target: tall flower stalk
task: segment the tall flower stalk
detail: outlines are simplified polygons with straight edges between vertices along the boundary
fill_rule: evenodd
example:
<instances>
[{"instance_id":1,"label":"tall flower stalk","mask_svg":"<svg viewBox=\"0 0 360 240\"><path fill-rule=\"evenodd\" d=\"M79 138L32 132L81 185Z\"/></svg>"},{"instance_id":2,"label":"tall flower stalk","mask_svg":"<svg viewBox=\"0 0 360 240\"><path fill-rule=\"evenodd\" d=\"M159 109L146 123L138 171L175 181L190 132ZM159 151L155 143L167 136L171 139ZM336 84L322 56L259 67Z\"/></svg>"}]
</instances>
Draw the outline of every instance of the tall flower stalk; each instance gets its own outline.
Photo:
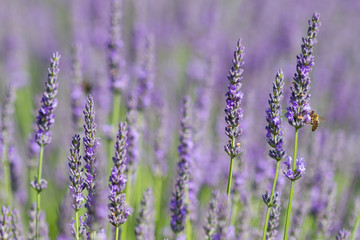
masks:
<instances>
[{"instance_id":1,"label":"tall flower stalk","mask_svg":"<svg viewBox=\"0 0 360 240\"><path fill-rule=\"evenodd\" d=\"M110 123L112 131L119 123L120 119L121 97L121 92L126 88L128 81L127 76L124 72L125 67L126 63L123 57L123 44L121 32L122 0L112 0L111 3L110 28L110 36L109 40L107 44L108 53L107 62L110 87L112 94L112 105L113 103L111 114ZM113 150L114 140L108 142L109 169L111 165L111 158L113 154Z\"/></svg>"},{"instance_id":2,"label":"tall flower stalk","mask_svg":"<svg viewBox=\"0 0 360 240\"><path fill-rule=\"evenodd\" d=\"M9 151L10 137L9 131L10 125L12 121L12 117L14 110L15 90L14 86L12 84L8 84L6 90L5 97L2 110L1 111L1 124L0 143L2 150L2 161L4 170L4 174L6 199L6 206L12 206L12 199L11 176L10 164L9 155Z\"/></svg>"},{"instance_id":3,"label":"tall flower stalk","mask_svg":"<svg viewBox=\"0 0 360 240\"><path fill-rule=\"evenodd\" d=\"M267 239L266 238L268 225L271 209L275 205L274 198L275 190L279 173L279 169L280 163L286 153L283 149L283 133L282 129L281 108L280 102L283 97L284 75L281 69L277 72L273 85L273 96L271 93L269 96L269 107L266 111L266 120L268 124L265 128L267 131L266 137L268 143L272 149L269 152L269 156L276 161L276 169L271 193L269 198L267 191L263 198L265 203L267 207L263 235L263 240Z\"/></svg>"},{"instance_id":4,"label":"tall flower stalk","mask_svg":"<svg viewBox=\"0 0 360 240\"><path fill-rule=\"evenodd\" d=\"M46 83L45 82L46 89L42 96L40 108L38 112L37 121L38 130L35 137L36 141L40 147L37 175L31 183L31 185L36 191L36 239L39 235L39 214L41 207L41 201L40 195L42 190L46 189L47 185L47 181L42 178L42 168L44 147L51 142L51 134L50 129L55 121L54 116L54 112L57 106L57 101L56 97L58 90L58 80L60 54L56 52L53 55L50 62L50 67L48 70L48 77Z\"/></svg>"},{"instance_id":5,"label":"tall flower stalk","mask_svg":"<svg viewBox=\"0 0 360 240\"><path fill-rule=\"evenodd\" d=\"M314 64L313 47L317 43L316 37L319 31L320 25L320 13L314 13L311 20L309 22L309 26L307 34L307 37L302 39L303 43L301 46L301 54L297 58L296 72L293 79L294 80L293 85L291 88L290 105L287 109L285 116L288 120L289 124L295 128L294 147L294 151L293 160L289 156L285 163L287 166L287 171L285 171L285 176L291 180L290 192L285 224L284 236L284 240L287 240L290 225L291 211L295 180L297 180L305 170L304 165L304 161L301 159L297 159L298 135L298 131L306 124L310 124L310 113L311 109L310 104L310 73Z\"/></svg>"},{"instance_id":6,"label":"tall flower stalk","mask_svg":"<svg viewBox=\"0 0 360 240\"><path fill-rule=\"evenodd\" d=\"M177 234L181 232L185 227L187 239L190 240L192 239L192 231L191 224L188 211L190 202L189 201L189 189L188 185L191 177L190 174L190 170L192 158L192 147L193 149L191 122L191 107L190 97L186 96L183 101L182 116L181 122L180 141L178 149L180 160L177 165L178 178L177 178L175 186L175 190L173 193L173 197L171 201L170 208L172 213L171 226L173 232Z\"/></svg>"},{"instance_id":7,"label":"tall flower stalk","mask_svg":"<svg viewBox=\"0 0 360 240\"><path fill-rule=\"evenodd\" d=\"M241 106L243 95L241 90L242 84L241 82L243 78L242 75L243 71L242 67L244 63L243 59L245 54L244 53L244 47L241 43L241 38L237 43L236 49L234 52L233 65L230 70L228 77L229 83L228 87L228 91L226 95L225 121L227 125L225 128L225 134L228 136L229 140L228 144L225 145L225 151L230 157L230 163L228 179L227 190L227 195L230 196L233 166L233 162L236 157L240 154L241 150L240 143L238 142L238 138L241 134L242 130L240 126L240 122L243 116L243 110Z\"/></svg>"},{"instance_id":8,"label":"tall flower stalk","mask_svg":"<svg viewBox=\"0 0 360 240\"><path fill-rule=\"evenodd\" d=\"M110 191L109 198L110 202L108 206L110 212L109 217L109 221L115 228L115 240L119 240L119 229L122 224L126 221L128 216L131 215L131 209L127 205L125 201L126 196L124 192L126 185L127 180L126 177L127 146L127 123L120 123L116 141L115 146L115 153L113 159L113 163L114 165L112 169L109 181L109 185ZM121 239L126 239L125 237Z\"/></svg>"},{"instance_id":9,"label":"tall flower stalk","mask_svg":"<svg viewBox=\"0 0 360 240\"><path fill-rule=\"evenodd\" d=\"M87 227L91 235L93 230L92 227L95 219L95 208L94 203L96 191L96 186L95 182L96 176L96 150L98 143L99 138L96 138L96 131L95 114L93 96L89 95L85 106L84 117L85 119L83 145L84 143L84 154L83 158L85 162L84 170L85 176L85 186L88 192L88 194L85 199L86 201L85 206L88 211L86 222Z\"/></svg>"},{"instance_id":10,"label":"tall flower stalk","mask_svg":"<svg viewBox=\"0 0 360 240\"><path fill-rule=\"evenodd\" d=\"M82 192L85 186L84 183L84 179L82 175L83 171L81 167L80 145L81 139L77 133L72 140L70 151L70 156L68 157L69 163L68 163L70 170L70 184L69 186L72 196L73 203L72 206L75 212L74 226L75 230L74 234L76 239L80 239L79 231L80 225L79 212L83 205L84 197Z\"/></svg>"}]
</instances>

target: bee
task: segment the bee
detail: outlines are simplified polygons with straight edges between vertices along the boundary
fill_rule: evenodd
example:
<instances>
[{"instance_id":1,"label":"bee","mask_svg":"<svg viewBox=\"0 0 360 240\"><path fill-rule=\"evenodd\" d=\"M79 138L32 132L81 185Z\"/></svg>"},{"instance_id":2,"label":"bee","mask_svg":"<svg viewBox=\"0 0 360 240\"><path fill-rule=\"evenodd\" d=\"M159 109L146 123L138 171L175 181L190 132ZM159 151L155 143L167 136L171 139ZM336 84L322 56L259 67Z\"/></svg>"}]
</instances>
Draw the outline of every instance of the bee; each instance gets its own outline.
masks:
<instances>
[{"instance_id":1,"label":"bee","mask_svg":"<svg viewBox=\"0 0 360 240\"><path fill-rule=\"evenodd\" d=\"M312 131L314 131L318 128L320 121L321 120L325 120L325 119L319 116L315 111L311 111L310 115L311 119L310 123L312 126Z\"/></svg>"}]
</instances>

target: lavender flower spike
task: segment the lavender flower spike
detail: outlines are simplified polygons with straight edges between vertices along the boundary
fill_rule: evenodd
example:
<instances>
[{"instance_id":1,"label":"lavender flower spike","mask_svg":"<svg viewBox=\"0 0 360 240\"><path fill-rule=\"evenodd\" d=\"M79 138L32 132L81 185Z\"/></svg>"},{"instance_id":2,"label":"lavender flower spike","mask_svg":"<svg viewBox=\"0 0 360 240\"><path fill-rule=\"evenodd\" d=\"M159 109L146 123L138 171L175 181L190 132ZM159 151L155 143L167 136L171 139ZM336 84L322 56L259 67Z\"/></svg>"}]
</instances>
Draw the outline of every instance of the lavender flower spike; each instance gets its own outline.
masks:
<instances>
[{"instance_id":1,"label":"lavender flower spike","mask_svg":"<svg viewBox=\"0 0 360 240\"><path fill-rule=\"evenodd\" d=\"M192 136L191 121L191 101L189 96L186 96L183 100L182 117L181 121L180 142L178 147L178 151L180 159L177 170L179 175L183 180L186 185L188 181L189 180L191 159L191 154L193 146Z\"/></svg>"},{"instance_id":2,"label":"lavender flower spike","mask_svg":"<svg viewBox=\"0 0 360 240\"><path fill-rule=\"evenodd\" d=\"M128 216L131 215L131 210L125 202L125 194L123 193L125 189L127 180L125 170L126 170L127 152L127 123L120 123L116 141L115 146L115 155L112 159L114 164L109 181L110 194L109 197L110 202L108 206L110 211L109 218L109 222L117 228L126 221ZM118 231L118 229L115 230Z\"/></svg>"},{"instance_id":3,"label":"lavender flower spike","mask_svg":"<svg viewBox=\"0 0 360 240\"><path fill-rule=\"evenodd\" d=\"M234 52L233 66L232 66L228 76L229 83L228 87L228 91L226 95L225 121L227 125L225 129L225 133L230 139L227 145L225 145L225 152L229 155L231 159L230 163L230 167L227 190L227 194L230 194L231 183L232 173L233 159L239 155L241 151L240 144L237 140L240 135L241 135L242 131L240 127L240 122L243 116L243 110L241 106L243 95L241 88L242 84L241 82L243 77L242 76L243 69L242 69L244 54L244 47L241 43L241 40L238 40L236 49Z\"/></svg>"},{"instance_id":4,"label":"lavender flower spike","mask_svg":"<svg viewBox=\"0 0 360 240\"><path fill-rule=\"evenodd\" d=\"M54 112L57 106L57 101L56 97L58 90L58 82L57 82L59 70L59 61L61 57L57 51L51 58L50 67L48 70L48 78L46 84L45 82L46 89L42 97L41 102L41 106L38 112L37 121L38 130L35 137L37 143L41 146L45 146L51 142L51 136L50 129L55 121L54 116Z\"/></svg>"},{"instance_id":5,"label":"lavender flower spike","mask_svg":"<svg viewBox=\"0 0 360 240\"><path fill-rule=\"evenodd\" d=\"M343 229L342 229L337 233L336 240L346 240L348 238L349 234L349 232L347 230Z\"/></svg>"},{"instance_id":6,"label":"lavender flower spike","mask_svg":"<svg viewBox=\"0 0 360 240\"><path fill-rule=\"evenodd\" d=\"M72 48L72 77L71 90L72 88L71 95L72 120L73 127L76 132L80 132L82 126L81 123L82 112L83 102L83 91L81 85L83 81L83 79L80 62L80 55L79 57L80 46L79 44L75 44Z\"/></svg>"},{"instance_id":7,"label":"lavender flower spike","mask_svg":"<svg viewBox=\"0 0 360 240\"><path fill-rule=\"evenodd\" d=\"M70 174L69 180L70 178L70 183L69 187L72 195L73 201L73 205L72 205L75 211L79 210L83 205L84 197L82 192L85 186L84 184L84 180L82 175L83 169L81 169L80 143L80 136L77 134L73 137L70 150L70 156L68 157L69 163L68 162Z\"/></svg>"},{"instance_id":8,"label":"lavender flower spike","mask_svg":"<svg viewBox=\"0 0 360 240\"><path fill-rule=\"evenodd\" d=\"M109 41L107 45L108 49L108 67L110 82L110 88L115 92L121 92L127 85L128 80L126 75L122 72L125 68L125 61L122 53L123 43L121 37L121 20L122 0L112 0L111 2L110 33L110 37Z\"/></svg>"},{"instance_id":9,"label":"lavender flower spike","mask_svg":"<svg viewBox=\"0 0 360 240\"><path fill-rule=\"evenodd\" d=\"M0 239L11 239L13 234L11 230L11 215L10 211L8 207L3 206L1 207L0 226Z\"/></svg>"},{"instance_id":10,"label":"lavender flower spike","mask_svg":"<svg viewBox=\"0 0 360 240\"><path fill-rule=\"evenodd\" d=\"M155 218L154 209L154 199L153 192L151 188L148 188L145 192L143 198L137 219L137 222L135 227L135 231L136 239L139 240L153 240L155 231L154 224L154 216Z\"/></svg>"},{"instance_id":11,"label":"lavender flower spike","mask_svg":"<svg viewBox=\"0 0 360 240\"><path fill-rule=\"evenodd\" d=\"M301 46L301 54L297 57L297 61L296 72L293 79L294 80L293 85L291 88L290 105L287 109L287 113L285 115L291 125L298 129L302 127L306 124L310 123L310 113L311 109L310 104L310 84L311 80L309 75L311 71L314 64L314 56L312 55L313 47L317 42L316 37L319 31L321 24L319 20L320 14L315 12L310 22L309 20L309 26L308 30L307 37L302 39L303 43Z\"/></svg>"},{"instance_id":12,"label":"lavender flower spike","mask_svg":"<svg viewBox=\"0 0 360 240\"><path fill-rule=\"evenodd\" d=\"M85 176L85 185L88 192L88 196L86 196L86 201L85 206L88 210L88 217L86 221L88 226L91 227L93 220L95 210L93 204L95 192L96 165L96 148L98 144L98 138L96 138L96 129L95 116L93 96L89 95L86 102L84 114L85 118L85 123L84 127L85 131L85 136L83 139L84 149L85 153L83 157L85 164L84 168Z\"/></svg>"},{"instance_id":13,"label":"lavender flower spike","mask_svg":"<svg viewBox=\"0 0 360 240\"><path fill-rule=\"evenodd\" d=\"M284 75L282 71L283 70L279 70L273 83L273 95L269 94L270 96L269 103L269 107L266 111L266 120L268 124L265 128L267 131L266 137L268 143L272 149L269 152L269 156L277 161L279 161L284 157L285 153L283 149L283 135L282 126L281 111L281 107L280 102L283 97Z\"/></svg>"},{"instance_id":14,"label":"lavender flower spike","mask_svg":"<svg viewBox=\"0 0 360 240\"><path fill-rule=\"evenodd\" d=\"M207 240L212 240L216 231L217 223L218 211L217 207L218 203L218 197L219 199L218 193L214 191L211 196L210 202L209 205L209 211L208 213L206 225L203 227L205 232L205 239Z\"/></svg>"},{"instance_id":15,"label":"lavender flower spike","mask_svg":"<svg viewBox=\"0 0 360 240\"><path fill-rule=\"evenodd\" d=\"M81 139L80 135L76 134L72 140L70 151L70 156L68 157L69 163L68 162L70 174L69 178L70 180L70 184L69 186L72 197L72 206L75 212L74 229L73 233L75 238L79 240L79 230L80 226L79 219L79 210L83 207L84 203L84 198L83 191L85 187L85 181L82 174L83 170L81 167L80 144Z\"/></svg>"},{"instance_id":16,"label":"lavender flower spike","mask_svg":"<svg viewBox=\"0 0 360 240\"><path fill-rule=\"evenodd\" d=\"M277 193L274 200L274 205L271 209L269 221L266 235L266 239L271 240L275 240L278 232L277 228L278 228L281 211L281 205L280 198Z\"/></svg>"},{"instance_id":17,"label":"lavender flower spike","mask_svg":"<svg viewBox=\"0 0 360 240\"><path fill-rule=\"evenodd\" d=\"M172 212L171 223L170 223L172 231L176 234L179 233L184 230L185 226L185 222L187 213L187 207L185 203L185 186L183 178L179 177L178 176L175 186L175 192L173 193L173 197L170 203L170 211Z\"/></svg>"},{"instance_id":18,"label":"lavender flower spike","mask_svg":"<svg viewBox=\"0 0 360 240\"><path fill-rule=\"evenodd\" d=\"M292 181L294 181L300 178L305 172L306 168L305 169L306 163L303 159L304 158L297 158L295 171L293 171L292 166L292 159L289 155L285 158L287 159L284 163L287 169L285 170L283 170L284 175L289 179Z\"/></svg>"}]
</instances>

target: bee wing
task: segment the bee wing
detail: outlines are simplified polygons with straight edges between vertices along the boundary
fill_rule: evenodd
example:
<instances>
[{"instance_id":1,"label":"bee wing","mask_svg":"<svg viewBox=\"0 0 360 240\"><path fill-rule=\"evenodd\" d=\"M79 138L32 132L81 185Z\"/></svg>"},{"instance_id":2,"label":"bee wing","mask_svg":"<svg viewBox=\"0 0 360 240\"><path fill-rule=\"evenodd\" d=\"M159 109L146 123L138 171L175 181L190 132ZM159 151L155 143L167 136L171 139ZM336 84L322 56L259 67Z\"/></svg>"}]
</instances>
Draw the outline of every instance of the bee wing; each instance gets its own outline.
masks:
<instances>
[{"instance_id":1,"label":"bee wing","mask_svg":"<svg viewBox=\"0 0 360 240\"><path fill-rule=\"evenodd\" d=\"M319 116L319 120L324 121L326 121L326 118Z\"/></svg>"}]
</instances>

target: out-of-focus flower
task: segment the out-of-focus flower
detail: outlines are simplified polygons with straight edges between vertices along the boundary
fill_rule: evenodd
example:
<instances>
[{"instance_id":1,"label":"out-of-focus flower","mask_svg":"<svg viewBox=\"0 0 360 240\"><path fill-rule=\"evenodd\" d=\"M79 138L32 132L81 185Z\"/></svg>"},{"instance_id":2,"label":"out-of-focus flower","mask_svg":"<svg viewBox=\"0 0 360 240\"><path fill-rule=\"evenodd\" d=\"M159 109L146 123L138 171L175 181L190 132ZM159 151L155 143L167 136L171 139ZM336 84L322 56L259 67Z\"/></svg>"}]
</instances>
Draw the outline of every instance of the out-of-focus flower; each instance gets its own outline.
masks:
<instances>
[{"instance_id":1,"label":"out-of-focus flower","mask_svg":"<svg viewBox=\"0 0 360 240\"><path fill-rule=\"evenodd\" d=\"M126 63L124 58L122 48L123 50L123 43L121 33L122 28L121 27L122 2L123 0L112 0L111 3L110 29L110 37L109 41L107 45L108 49L108 56L107 60L108 64L108 70L110 82L110 88L115 92L120 92L125 89L128 83L128 77L124 72Z\"/></svg>"},{"instance_id":2,"label":"out-of-focus flower","mask_svg":"<svg viewBox=\"0 0 360 240\"><path fill-rule=\"evenodd\" d=\"M148 188L145 192L141 204L135 228L135 232L136 238L138 240L153 240L155 231L154 220L155 215L154 212L154 199L153 192L151 188Z\"/></svg>"},{"instance_id":3,"label":"out-of-focus flower","mask_svg":"<svg viewBox=\"0 0 360 240\"><path fill-rule=\"evenodd\" d=\"M215 234L217 225L218 211L217 207L218 203L218 192L214 191L211 196L210 202L209 203L209 207L207 219L206 223L203 228L204 228L205 234L205 238L206 240L210 240L213 239L213 235Z\"/></svg>"}]
</instances>

